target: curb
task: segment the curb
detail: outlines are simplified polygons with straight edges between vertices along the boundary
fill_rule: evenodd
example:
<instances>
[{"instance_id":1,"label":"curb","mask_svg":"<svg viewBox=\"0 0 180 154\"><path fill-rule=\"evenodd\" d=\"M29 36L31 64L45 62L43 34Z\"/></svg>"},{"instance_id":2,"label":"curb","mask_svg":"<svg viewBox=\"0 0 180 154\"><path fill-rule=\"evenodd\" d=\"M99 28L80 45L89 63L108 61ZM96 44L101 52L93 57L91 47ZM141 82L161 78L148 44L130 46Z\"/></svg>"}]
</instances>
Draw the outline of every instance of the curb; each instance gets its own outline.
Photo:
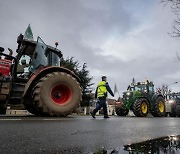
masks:
<instances>
[{"instance_id":1,"label":"curb","mask_svg":"<svg viewBox=\"0 0 180 154\"><path fill-rule=\"evenodd\" d=\"M6 111L6 115L31 115L31 113L30 113L26 110L17 110L7 109Z\"/></svg>"}]
</instances>

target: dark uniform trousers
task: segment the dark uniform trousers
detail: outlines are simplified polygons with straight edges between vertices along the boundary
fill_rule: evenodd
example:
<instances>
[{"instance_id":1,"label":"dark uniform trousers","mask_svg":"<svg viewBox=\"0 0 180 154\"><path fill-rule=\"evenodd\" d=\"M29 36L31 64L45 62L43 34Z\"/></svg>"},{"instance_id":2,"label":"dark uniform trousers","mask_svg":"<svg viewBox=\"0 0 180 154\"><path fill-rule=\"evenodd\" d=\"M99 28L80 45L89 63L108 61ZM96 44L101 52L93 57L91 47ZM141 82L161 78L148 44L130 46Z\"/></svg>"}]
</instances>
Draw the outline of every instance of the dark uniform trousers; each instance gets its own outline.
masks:
<instances>
[{"instance_id":1,"label":"dark uniform trousers","mask_svg":"<svg viewBox=\"0 0 180 154\"><path fill-rule=\"evenodd\" d=\"M96 108L93 110L93 111L95 115L97 111L98 113L98 109L99 110L103 107L104 116L107 116L107 109L106 98L104 97L99 97L98 100L99 98L99 103L98 103Z\"/></svg>"}]
</instances>

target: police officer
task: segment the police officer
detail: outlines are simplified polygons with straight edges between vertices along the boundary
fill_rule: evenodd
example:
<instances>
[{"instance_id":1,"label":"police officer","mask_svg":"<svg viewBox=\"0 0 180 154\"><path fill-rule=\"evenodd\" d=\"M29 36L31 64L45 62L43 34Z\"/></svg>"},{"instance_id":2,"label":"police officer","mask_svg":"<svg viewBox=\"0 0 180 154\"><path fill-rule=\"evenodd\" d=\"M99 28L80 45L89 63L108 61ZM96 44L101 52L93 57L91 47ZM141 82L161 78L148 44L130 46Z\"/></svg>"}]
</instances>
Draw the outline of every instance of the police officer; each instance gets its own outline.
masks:
<instances>
[{"instance_id":1,"label":"police officer","mask_svg":"<svg viewBox=\"0 0 180 154\"><path fill-rule=\"evenodd\" d=\"M107 81L107 77L106 76L102 76L102 81L100 82L99 83L97 86L95 94L95 98L98 98L99 100L99 102L96 108L91 112L90 113L93 118L95 118L96 111L97 113L98 111L99 110L103 107L104 117L105 118L109 118L107 111L107 107L106 102L107 93L108 91L111 95L112 96L114 97L114 95Z\"/></svg>"}]
</instances>

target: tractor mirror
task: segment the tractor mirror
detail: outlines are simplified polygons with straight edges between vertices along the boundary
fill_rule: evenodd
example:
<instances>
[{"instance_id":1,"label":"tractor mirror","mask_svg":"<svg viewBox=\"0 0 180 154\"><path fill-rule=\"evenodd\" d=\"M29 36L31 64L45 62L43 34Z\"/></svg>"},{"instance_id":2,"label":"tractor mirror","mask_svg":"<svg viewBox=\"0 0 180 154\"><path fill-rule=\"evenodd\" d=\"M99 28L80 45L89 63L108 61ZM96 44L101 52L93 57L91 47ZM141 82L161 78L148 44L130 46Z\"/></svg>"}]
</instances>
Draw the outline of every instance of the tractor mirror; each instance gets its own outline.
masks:
<instances>
[{"instance_id":1,"label":"tractor mirror","mask_svg":"<svg viewBox=\"0 0 180 154\"><path fill-rule=\"evenodd\" d=\"M4 52L4 48L2 47L0 47L0 52Z\"/></svg>"}]
</instances>

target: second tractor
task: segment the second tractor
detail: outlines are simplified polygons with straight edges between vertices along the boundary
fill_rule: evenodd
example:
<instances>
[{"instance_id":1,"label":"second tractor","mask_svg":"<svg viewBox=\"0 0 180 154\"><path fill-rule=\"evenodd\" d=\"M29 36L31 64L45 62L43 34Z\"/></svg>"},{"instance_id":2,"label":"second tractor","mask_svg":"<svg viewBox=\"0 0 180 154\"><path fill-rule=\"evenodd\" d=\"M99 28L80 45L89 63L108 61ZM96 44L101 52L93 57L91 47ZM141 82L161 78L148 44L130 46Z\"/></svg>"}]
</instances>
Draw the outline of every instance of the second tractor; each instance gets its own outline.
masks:
<instances>
[{"instance_id":1,"label":"second tractor","mask_svg":"<svg viewBox=\"0 0 180 154\"><path fill-rule=\"evenodd\" d=\"M165 116L166 113L165 100L163 96L161 94L155 93L153 81L149 82L148 80L144 82L142 82L132 83L128 88L126 92L123 93L122 103L119 107L118 103L116 103L116 109L115 107L116 113L116 114L120 116L124 116L128 115L130 109L134 114L135 116L140 117L145 117L150 113L155 117L161 117Z\"/></svg>"}]
</instances>

